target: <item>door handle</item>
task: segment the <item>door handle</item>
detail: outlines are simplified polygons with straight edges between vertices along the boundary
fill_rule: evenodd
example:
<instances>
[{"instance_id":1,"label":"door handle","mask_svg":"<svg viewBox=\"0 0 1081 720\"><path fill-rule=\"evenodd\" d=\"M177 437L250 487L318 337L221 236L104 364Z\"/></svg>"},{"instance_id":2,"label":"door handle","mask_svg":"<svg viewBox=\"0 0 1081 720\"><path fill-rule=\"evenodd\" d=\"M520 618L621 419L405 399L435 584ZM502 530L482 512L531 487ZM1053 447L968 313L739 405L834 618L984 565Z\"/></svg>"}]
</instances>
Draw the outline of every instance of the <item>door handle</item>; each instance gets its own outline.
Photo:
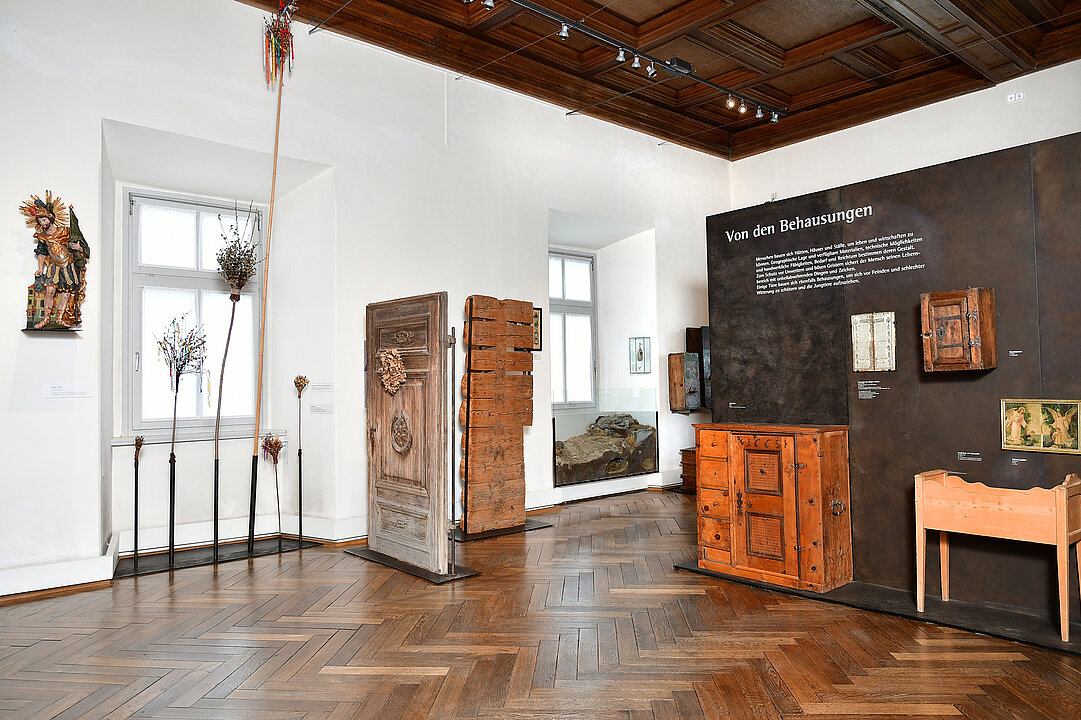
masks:
<instances>
[{"instance_id":1,"label":"door handle","mask_svg":"<svg viewBox=\"0 0 1081 720\"><path fill-rule=\"evenodd\" d=\"M743 507L742 491L737 491L737 515L743 515Z\"/></svg>"},{"instance_id":2,"label":"door handle","mask_svg":"<svg viewBox=\"0 0 1081 720\"><path fill-rule=\"evenodd\" d=\"M377 430L377 425L373 424L369 426L369 442L371 451L374 455L375 445L375 438Z\"/></svg>"}]
</instances>

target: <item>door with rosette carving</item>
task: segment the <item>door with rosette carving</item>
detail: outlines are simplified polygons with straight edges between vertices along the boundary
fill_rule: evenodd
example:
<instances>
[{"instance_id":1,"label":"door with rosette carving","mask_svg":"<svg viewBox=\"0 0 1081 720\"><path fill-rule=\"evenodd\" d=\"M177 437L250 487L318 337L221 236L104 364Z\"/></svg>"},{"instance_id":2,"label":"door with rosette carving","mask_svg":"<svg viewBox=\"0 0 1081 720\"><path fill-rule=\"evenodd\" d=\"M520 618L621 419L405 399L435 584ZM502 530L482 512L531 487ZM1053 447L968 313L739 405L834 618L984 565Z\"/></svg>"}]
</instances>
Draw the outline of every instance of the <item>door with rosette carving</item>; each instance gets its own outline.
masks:
<instances>
[{"instance_id":1,"label":"door with rosette carving","mask_svg":"<svg viewBox=\"0 0 1081 720\"><path fill-rule=\"evenodd\" d=\"M368 548L435 573L447 573L449 524L446 511L447 387L447 294L443 292L371 304L366 307L366 374L369 513Z\"/></svg>"},{"instance_id":2,"label":"door with rosette carving","mask_svg":"<svg viewBox=\"0 0 1081 720\"><path fill-rule=\"evenodd\" d=\"M797 546L797 503L794 437L730 433L729 438L729 459L732 484L730 493L731 513L731 559L734 566L794 577L799 576L799 558Z\"/></svg>"}]
</instances>

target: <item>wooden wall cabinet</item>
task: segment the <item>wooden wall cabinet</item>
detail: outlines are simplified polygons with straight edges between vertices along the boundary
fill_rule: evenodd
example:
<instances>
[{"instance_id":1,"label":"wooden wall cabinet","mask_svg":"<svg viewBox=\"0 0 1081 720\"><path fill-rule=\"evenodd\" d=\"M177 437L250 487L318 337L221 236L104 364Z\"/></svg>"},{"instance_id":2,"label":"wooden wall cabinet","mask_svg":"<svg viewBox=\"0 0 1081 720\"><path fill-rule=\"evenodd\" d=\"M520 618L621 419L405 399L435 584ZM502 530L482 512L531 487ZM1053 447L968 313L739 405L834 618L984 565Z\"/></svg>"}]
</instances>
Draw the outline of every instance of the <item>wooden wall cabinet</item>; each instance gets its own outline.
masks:
<instances>
[{"instance_id":1,"label":"wooden wall cabinet","mask_svg":"<svg viewBox=\"0 0 1081 720\"><path fill-rule=\"evenodd\" d=\"M702 407L701 399L700 380L698 368L698 356L694 353L673 353L668 356L670 411L678 413L689 413Z\"/></svg>"},{"instance_id":2,"label":"wooden wall cabinet","mask_svg":"<svg viewBox=\"0 0 1081 720\"><path fill-rule=\"evenodd\" d=\"M995 321L995 292L989 288L970 288L963 290L927 293L921 294L921 317L925 372L994 369L997 365Z\"/></svg>"},{"instance_id":3,"label":"wooden wall cabinet","mask_svg":"<svg viewBox=\"0 0 1081 720\"><path fill-rule=\"evenodd\" d=\"M852 581L851 527L849 505L848 444L847 427L718 424L700 424L696 427L699 568L800 589L823 592Z\"/></svg>"}]
</instances>

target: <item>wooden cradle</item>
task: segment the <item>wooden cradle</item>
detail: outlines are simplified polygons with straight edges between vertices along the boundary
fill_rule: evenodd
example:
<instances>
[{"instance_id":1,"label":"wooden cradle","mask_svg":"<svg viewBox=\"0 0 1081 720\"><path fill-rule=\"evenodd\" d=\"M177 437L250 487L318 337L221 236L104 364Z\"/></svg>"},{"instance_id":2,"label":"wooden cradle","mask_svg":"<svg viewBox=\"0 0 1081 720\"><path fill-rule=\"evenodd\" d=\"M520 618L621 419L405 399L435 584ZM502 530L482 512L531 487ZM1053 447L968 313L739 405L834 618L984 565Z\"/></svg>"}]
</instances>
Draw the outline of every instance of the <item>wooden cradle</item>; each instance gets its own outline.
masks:
<instances>
[{"instance_id":1,"label":"wooden cradle","mask_svg":"<svg viewBox=\"0 0 1081 720\"><path fill-rule=\"evenodd\" d=\"M1046 544L1056 546L1061 639L1066 642L1069 636L1068 572L1069 568L1068 547L1081 541L1081 478L1076 474L1068 474L1063 483L1053 488L1034 488L1027 490L988 487L981 483L968 482L943 470L934 470L915 474L915 491L917 611L924 611L926 529L939 530L942 600L949 600L949 555L948 532L955 532ZM1076 548L1081 578L1081 543Z\"/></svg>"}]
</instances>

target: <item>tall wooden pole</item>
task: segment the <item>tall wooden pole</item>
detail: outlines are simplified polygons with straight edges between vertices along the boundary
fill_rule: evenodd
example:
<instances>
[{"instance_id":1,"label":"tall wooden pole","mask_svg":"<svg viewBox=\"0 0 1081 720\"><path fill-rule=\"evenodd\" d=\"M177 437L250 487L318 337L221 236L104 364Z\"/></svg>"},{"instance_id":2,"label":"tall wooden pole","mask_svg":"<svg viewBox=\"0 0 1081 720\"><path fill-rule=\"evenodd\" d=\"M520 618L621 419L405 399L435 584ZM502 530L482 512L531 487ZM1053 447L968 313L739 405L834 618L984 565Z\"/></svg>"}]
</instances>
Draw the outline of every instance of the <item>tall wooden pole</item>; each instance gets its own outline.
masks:
<instances>
[{"instance_id":1,"label":"tall wooden pole","mask_svg":"<svg viewBox=\"0 0 1081 720\"><path fill-rule=\"evenodd\" d=\"M284 72L283 67L278 74L277 107L276 111L272 179L265 255L264 262L263 291L261 307L257 391L251 472L248 552L249 556L254 554L254 546L256 502L262 388L267 300L269 292L269 265L275 203L276 178L280 129L280 117Z\"/></svg>"}]
</instances>

